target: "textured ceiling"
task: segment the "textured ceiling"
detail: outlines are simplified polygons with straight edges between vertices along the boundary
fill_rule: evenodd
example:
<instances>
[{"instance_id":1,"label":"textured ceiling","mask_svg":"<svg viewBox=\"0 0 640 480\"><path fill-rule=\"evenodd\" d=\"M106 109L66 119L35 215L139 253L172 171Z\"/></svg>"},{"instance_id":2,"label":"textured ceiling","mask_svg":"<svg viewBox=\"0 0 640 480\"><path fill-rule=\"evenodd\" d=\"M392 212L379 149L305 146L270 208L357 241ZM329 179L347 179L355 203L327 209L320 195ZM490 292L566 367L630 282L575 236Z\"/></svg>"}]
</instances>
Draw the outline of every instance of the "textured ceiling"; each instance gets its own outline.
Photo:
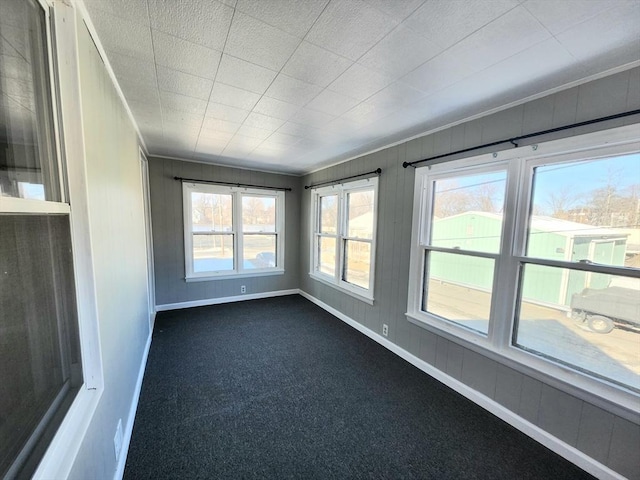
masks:
<instances>
[{"instance_id":1,"label":"textured ceiling","mask_svg":"<svg viewBox=\"0 0 640 480\"><path fill-rule=\"evenodd\" d=\"M295 173L307 172L426 131L640 59L640 0L128 0L83 0L150 153L239 166Z\"/></svg>"}]
</instances>

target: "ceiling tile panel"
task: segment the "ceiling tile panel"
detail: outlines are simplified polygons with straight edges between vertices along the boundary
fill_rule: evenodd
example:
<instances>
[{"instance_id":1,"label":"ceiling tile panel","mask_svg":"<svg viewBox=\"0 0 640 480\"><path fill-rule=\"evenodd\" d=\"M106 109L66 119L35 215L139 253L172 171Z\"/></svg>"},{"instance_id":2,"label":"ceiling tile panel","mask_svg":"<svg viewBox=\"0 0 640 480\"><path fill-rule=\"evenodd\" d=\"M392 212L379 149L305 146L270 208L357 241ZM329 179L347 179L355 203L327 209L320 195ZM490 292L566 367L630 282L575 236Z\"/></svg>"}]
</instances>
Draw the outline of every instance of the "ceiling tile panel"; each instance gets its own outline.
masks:
<instances>
[{"instance_id":1,"label":"ceiling tile panel","mask_svg":"<svg viewBox=\"0 0 640 480\"><path fill-rule=\"evenodd\" d=\"M284 120L288 120L292 116L298 111L300 107L286 102L269 97L263 96L258 102L252 111L266 115L267 115Z\"/></svg>"},{"instance_id":2,"label":"ceiling tile panel","mask_svg":"<svg viewBox=\"0 0 640 480\"><path fill-rule=\"evenodd\" d=\"M96 10L100 10L115 16L146 25L149 25L149 19L147 5L147 0L112 0L108 1L102 0L83 0L83 1L93 21L94 15Z\"/></svg>"},{"instance_id":3,"label":"ceiling tile panel","mask_svg":"<svg viewBox=\"0 0 640 480\"><path fill-rule=\"evenodd\" d=\"M160 91L160 99L162 107L177 111L196 114L204 116L207 105L207 101L174 93L168 92Z\"/></svg>"},{"instance_id":4,"label":"ceiling tile panel","mask_svg":"<svg viewBox=\"0 0 640 480\"><path fill-rule=\"evenodd\" d=\"M352 61L307 42L302 42L298 47L281 72L294 78L323 87L325 87L345 71L353 63Z\"/></svg>"},{"instance_id":5,"label":"ceiling tile panel","mask_svg":"<svg viewBox=\"0 0 640 480\"><path fill-rule=\"evenodd\" d=\"M254 112L251 112L245 120L243 124L248 126L261 128L269 130L274 131L286 122L284 120Z\"/></svg>"},{"instance_id":6,"label":"ceiling tile panel","mask_svg":"<svg viewBox=\"0 0 640 480\"><path fill-rule=\"evenodd\" d=\"M426 1L424 0L404 0L400 1L378 0L365 0L365 2L384 13L400 23Z\"/></svg>"},{"instance_id":7,"label":"ceiling tile panel","mask_svg":"<svg viewBox=\"0 0 640 480\"><path fill-rule=\"evenodd\" d=\"M223 54L216 79L216 81L230 85L260 94L264 93L276 76L277 72L229 55Z\"/></svg>"},{"instance_id":8,"label":"ceiling tile panel","mask_svg":"<svg viewBox=\"0 0 640 480\"><path fill-rule=\"evenodd\" d=\"M148 5L151 24L153 28L202 46L217 50L222 51L233 14L233 8L213 0L192 0L188 1L162 0L148 0Z\"/></svg>"},{"instance_id":9,"label":"ceiling tile panel","mask_svg":"<svg viewBox=\"0 0 640 480\"><path fill-rule=\"evenodd\" d=\"M214 102L210 102L207 106L205 114L208 117L234 122L239 124L242 123L250 112L250 111Z\"/></svg>"},{"instance_id":10,"label":"ceiling tile panel","mask_svg":"<svg viewBox=\"0 0 640 480\"><path fill-rule=\"evenodd\" d=\"M205 117L203 122L201 134L207 136L214 136L217 132L228 133L235 133L240 126L240 124L226 120L216 119L218 118Z\"/></svg>"},{"instance_id":11,"label":"ceiling tile panel","mask_svg":"<svg viewBox=\"0 0 640 480\"><path fill-rule=\"evenodd\" d=\"M523 7L517 7L458 43L449 49L448 53L452 55L460 62L475 71L480 71L525 49L551 37L549 32Z\"/></svg>"},{"instance_id":12,"label":"ceiling tile panel","mask_svg":"<svg viewBox=\"0 0 640 480\"><path fill-rule=\"evenodd\" d=\"M310 31L306 39L310 42L355 61L372 47L397 25L397 21L379 11L360 0L332 0Z\"/></svg>"},{"instance_id":13,"label":"ceiling tile panel","mask_svg":"<svg viewBox=\"0 0 640 480\"><path fill-rule=\"evenodd\" d=\"M301 106L306 104L318 94L322 89L315 85L281 74L279 74L266 92L267 96Z\"/></svg>"},{"instance_id":14,"label":"ceiling tile panel","mask_svg":"<svg viewBox=\"0 0 640 480\"><path fill-rule=\"evenodd\" d=\"M244 0L239 0L236 6L237 10L241 11L270 25L278 28L290 34L300 38L304 36L316 20L328 2L328 0L272 0L266 1Z\"/></svg>"},{"instance_id":15,"label":"ceiling tile panel","mask_svg":"<svg viewBox=\"0 0 640 480\"><path fill-rule=\"evenodd\" d=\"M520 0L466 0L464 1L430 1L426 2L404 21L404 25L433 42L445 48L453 45L520 4Z\"/></svg>"},{"instance_id":16,"label":"ceiling tile panel","mask_svg":"<svg viewBox=\"0 0 640 480\"><path fill-rule=\"evenodd\" d=\"M160 105L159 98L159 93L155 84L155 82L150 84L132 81L123 79L118 83L126 98L132 101L140 104L155 105Z\"/></svg>"},{"instance_id":17,"label":"ceiling tile panel","mask_svg":"<svg viewBox=\"0 0 640 480\"><path fill-rule=\"evenodd\" d=\"M606 10L620 6L629 6L636 2L632 0L564 0L550 9L548 0L528 0L523 3L524 7L538 19L552 34L557 34L577 25L598 15Z\"/></svg>"},{"instance_id":18,"label":"ceiling tile panel","mask_svg":"<svg viewBox=\"0 0 640 480\"><path fill-rule=\"evenodd\" d=\"M213 81L208 79L188 74L162 66L157 67L158 86L160 90L170 92L201 99L208 100L213 85Z\"/></svg>"},{"instance_id":19,"label":"ceiling tile panel","mask_svg":"<svg viewBox=\"0 0 640 480\"><path fill-rule=\"evenodd\" d=\"M329 90L325 90L307 104L306 108L326 113L334 116L338 116L342 114L357 105L360 101Z\"/></svg>"},{"instance_id":20,"label":"ceiling tile panel","mask_svg":"<svg viewBox=\"0 0 640 480\"><path fill-rule=\"evenodd\" d=\"M243 125L237 130L236 134L241 136L260 140L261 141L269 137L274 131L273 129L266 129L257 127L253 127L248 125Z\"/></svg>"},{"instance_id":21,"label":"ceiling tile panel","mask_svg":"<svg viewBox=\"0 0 640 480\"><path fill-rule=\"evenodd\" d=\"M336 117L327 113L309 109L307 108L301 108L290 120L291 122L298 123L318 128L326 124Z\"/></svg>"},{"instance_id":22,"label":"ceiling tile panel","mask_svg":"<svg viewBox=\"0 0 640 480\"><path fill-rule=\"evenodd\" d=\"M152 30L153 41L155 60L158 65L164 66L193 75L213 80L215 77L222 52L202 46L156 30Z\"/></svg>"},{"instance_id":23,"label":"ceiling tile panel","mask_svg":"<svg viewBox=\"0 0 640 480\"><path fill-rule=\"evenodd\" d=\"M372 70L382 72L395 79L399 78L422 64L442 51L442 48L421 36L400 25L364 55L358 63Z\"/></svg>"},{"instance_id":24,"label":"ceiling tile panel","mask_svg":"<svg viewBox=\"0 0 640 480\"><path fill-rule=\"evenodd\" d=\"M101 10L95 9L91 14L92 22L93 20L100 39L105 49L109 51L152 62L153 60L153 52L151 34L150 29L146 26L121 17L114 16Z\"/></svg>"},{"instance_id":25,"label":"ceiling tile panel","mask_svg":"<svg viewBox=\"0 0 640 480\"><path fill-rule=\"evenodd\" d=\"M214 103L219 103L235 107L240 109L249 110L253 109L253 108L260 98L260 95L255 93L228 85L216 82L212 90L210 101Z\"/></svg>"},{"instance_id":26,"label":"ceiling tile panel","mask_svg":"<svg viewBox=\"0 0 640 480\"><path fill-rule=\"evenodd\" d=\"M189 127L197 127L199 130L202 125L204 116L201 114L182 112L184 111L177 111L164 107L162 109L162 114L163 122L169 122L182 124Z\"/></svg>"},{"instance_id":27,"label":"ceiling tile panel","mask_svg":"<svg viewBox=\"0 0 640 480\"><path fill-rule=\"evenodd\" d=\"M302 137L293 135L289 135L284 133L278 132L274 132L268 139L271 143L286 145L293 145L301 141Z\"/></svg>"},{"instance_id":28,"label":"ceiling tile panel","mask_svg":"<svg viewBox=\"0 0 640 480\"><path fill-rule=\"evenodd\" d=\"M225 48L225 52L231 55L276 71L280 70L300 42L300 39L256 19L236 11L231 27Z\"/></svg>"},{"instance_id":29,"label":"ceiling tile panel","mask_svg":"<svg viewBox=\"0 0 640 480\"><path fill-rule=\"evenodd\" d=\"M427 94L434 93L459 81L471 74L472 70L468 68L454 57L445 52L430 60L402 78L401 81L406 84Z\"/></svg>"},{"instance_id":30,"label":"ceiling tile panel","mask_svg":"<svg viewBox=\"0 0 640 480\"><path fill-rule=\"evenodd\" d=\"M199 141L208 141L212 143L216 142L224 145L234 136L235 132L226 132L207 130L202 129L199 136Z\"/></svg>"},{"instance_id":31,"label":"ceiling tile panel","mask_svg":"<svg viewBox=\"0 0 640 480\"><path fill-rule=\"evenodd\" d=\"M425 96L422 92L413 88L408 85L401 82L395 82L374 95L367 100L368 103L383 109L390 108L397 109L409 103L414 102Z\"/></svg>"},{"instance_id":32,"label":"ceiling tile panel","mask_svg":"<svg viewBox=\"0 0 640 480\"><path fill-rule=\"evenodd\" d=\"M388 75L373 71L356 63L354 64L331 84L327 88L332 91L360 100L364 100L389 85L394 81L393 77Z\"/></svg>"}]
</instances>

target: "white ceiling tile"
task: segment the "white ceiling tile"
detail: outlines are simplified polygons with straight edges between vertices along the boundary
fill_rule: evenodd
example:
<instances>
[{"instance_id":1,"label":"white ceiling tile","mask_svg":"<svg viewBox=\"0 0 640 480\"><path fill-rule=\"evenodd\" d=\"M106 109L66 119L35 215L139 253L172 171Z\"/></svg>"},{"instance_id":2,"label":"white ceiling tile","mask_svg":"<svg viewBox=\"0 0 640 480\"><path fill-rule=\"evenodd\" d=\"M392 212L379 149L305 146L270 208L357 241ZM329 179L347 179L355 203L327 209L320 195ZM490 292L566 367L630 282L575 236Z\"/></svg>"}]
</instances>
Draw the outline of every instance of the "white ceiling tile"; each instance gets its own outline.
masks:
<instances>
[{"instance_id":1,"label":"white ceiling tile","mask_svg":"<svg viewBox=\"0 0 640 480\"><path fill-rule=\"evenodd\" d=\"M248 153L261 143L262 139L254 137L245 136L238 133L230 140L225 149L223 153L224 155L230 154L234 155L240 153Z\"/></svg>"},{"instance_id":2,"label":"white ceiling tile","mask_svg":"<svg viewBox=\"0 0 640 480\"><path fill-rule=\"evenodd\" d=\"M137 102L142 104L157 105L159 106L159 93L155 83L150 84L132 81L125 79L121 79L119 85L127 100Z\"/></svg>"},{"instance_id":3,"label":"white ceiling tile","mask_svg":"<svg viewBox=\"0 0 640 480\"><path fill-rule=\"evenodd\" d=\"M276 133L278 133L300 137L306 137L312 129L312 127L298 123L291 122L287 122L278 129Z\"/></svg>"},{"instance_id":4,"label":"white ceiling tile","mask_svg":"<svg viewBox=\"0 0 640 480\"><path fill-rule=\"evenodd\" d=\"M150 86L157 86L157 79L155 65L151 62L147 62L140 59L123 55L114 52L109 54L109 60L118 80Z\"/></svg>"},{"instance_id":5,"label":"white ceiling tile","mask_svg":"<svg viewBox=\"0 0 640 480\"><path fill-rule=\"evenodd\" d=\"M148 5L151 24L153 28L202 46L221 51L224 45L233 14L233 8L213 0L204 1L200 0L187 2L171 0L148 0Z\"/></svg>"},{"instance_id":6,"label":"white ceiling tile","mask_svg":"<svg viewBox=\"0 0 640 480\"><path fill-rule=\"evenodd\" d=\"M95 9L90 15L98 34L103 47L109 52L114 52L148 61L153 61L153 51L151 35L149 27L124 18L115 16L100 10Z\"/></svg>"},{"instance_id":7,"label":"white ceiling tile","mask_svg":"<svg viewBox=\"0 0 640 480\"><path fill-rule=\"evenodd\" d=\"M251 127L255 127L269 130L274 131L286 122L284 120L254 112L251 112L245 120L243 124Z\"/></svg>"},{"instance_id":8,"label":"white ceiling tile","mask_svg":"<svg viewBox=\"0 0 640 480\"><path fill-rule=\"evenodd\" d=\"M237 130L236 134L241 136L248 137L256 139L263 140L269 137L274 131L273 129L267 129L245 125L243 125Z\"/></svg>"},{"instance_id":9,"label":"white ceiling tile","mask_svg":"<svg viewBox=\"0 0 640 480\"><path fill-rule=\"evenodd\" d=\"M636 54L634 60L640 59L640 1L628 4L602 12L597 16L573 27L556 36L559 42L573 55L581 61L588 61L628 45L634 47Z\"/></svg>"},{"instance_id":10,"label":"white ceiling tile","mask_svg":"<svg viewBox=\"0 0 640 480\"><path fill-rule=\"evenodd\" d=\"M272 0L266 1L244 0L239 0L236 6L236 9L262 21L270 25L278 28L292 35L302 38L313 24L320 14L329 0Z\"/></svg>"},{"instance_id":11,"label":"white ceiling tile","mask_svg":"<svg viewBox=\"0 0 640 480\"><path fill-rule=\"evenodd\" d=\"M272 134L268 139L271 142L277 144L289 145L293 145L299 142L303 137L282 133L278 131Z\"/></svg>"},{"instance_id":12,"label":"white ceiling tile","mask_svg":"<svg viewBox=\"0 0 640 480\"><path fill-rule=\"evenodd\" d=\"M100 10L106 12L112 15L121 17L142 24L149 25L149 19L147 5L147 0L112 0L108 1L102 0L83 0L92 20L94 19L94 10Z\"/></svg>"},{"instance_id":13,"label":"white ceiling tile","mask_svg":"<svg viewBox=\"0 0 640 480\"><path fill-rule=\"evenodd\" d=\"M199 141L209 141L210 143L225 144L234 136L235 132L226 132L202 129L199 136Z\"/></svg>"},{"instance_id":14,"label":"white ceiling tile","mask_svg":"<svg viewBox=\"0 0 640 480\"><path fill-rule=\"evenodd\" d=\"M158 86L160 90L170 92L201 99L208 100L213 85L213 81L208 79L199 77L158 65L157 68Z\"/></svg>"},{"instance_id":15,"label":"white ceiling tile","mask_svg":"<svg viewBox=\"0 0 640 480\"><path fill-rule=\"evenodd\" d=\"M366 100L368 101L366 102L383 109L388 108L397 109L408 103L414 102L425 96L422 92L401 82L395 82Z\"/></svg>"},{"instance_id":16,"label":"white ceiling tile","mask_svg":"<svg viewBox=\"0 0 640 480\"><path fill-rule=\"evenodd\" d=\"M396 21L360 0L333 0L326 8L305 39L310 42L355 61L381 39L397 25Z\"/></svg>"},{"instance_id":17,"label":"white ceiling tile","mask_svg":"<svg viewBox=\"0 0 640 480\"><path fill-rule=\"evenodd\" d=\"M302 42L282 70L282 73L309 83L325 87L334 80L348 68L353 63L352 61L307 42Z\"/></svg>"},{"instance_id":18,"label":"white ceiling tile","mask_svg":"<svg viewBox=\"0 0 640 480\"><path fill-rule=\"evenodd\" d=\"M519 4L519 0L467 0L465 1L432 1L426 2L404 21L404 25L441 46L446 48L456 43L515 7Z\"/></svg>"},{"instance_id":19,"label":"white ceiling tile","mask_svg":"<svg viewBox=\"0 0 640 480\"><path fill-rule=\"evenodd\" d=\"M141 102L127 97L127 103L133 114L137 122L139 118L144 117L148 120L153 119L155 123L160 124L159 120L162 113L159 98L158 96L150 102Z\"/></svg>"},{"instance_id":20,"label":"white ceiling tile","mask_svg":"<svg viewBox=\"0 0 640 480\"><path fill-rule=\"evenodd\" d=\"M257 146L254 152L267 153L270 155L282 155L288 150L289 146L281 143L275 142L269 138L264 141Z\"/></svg>"},{"instance_id":21,"label":"white ceiling tile","mask_svg":"<svg viewBox=\"0 0 640 480\"><path fill-rule=\"evenodd\" d=\"M549 33L524 7L517 7L466 38L449 49L448 53L454 56L459 61L475 71L480 71L533 45L551 37Z\"/></svg>"},{"instance_id":22,"label":"white ceiling tile","mask_svg":"<svg viewBox=\"0 0 640 480\"><path fill-rule=\"evenodd\" d=\"M416 10L419 6L423 4L425 0L398 0L394 1L386 0L364 0L370 5L376 8L390 17L400 22Z\"/></svg>"},{"instance_id":23,"label":"white ceiling tile","mask_svg":"<svg viewBox=\"0 0 640 480\"><path fill-rule=\"evenodd\" d=\"M301 40L267 24L242 13L236 11L231 27L225 48L226 53L272 70L279 71L293 52Z\"/></svg>"},{"instance_id":24,"label":"white ceiling tile","mask_svg":"<svg viewBox=\"0 0 640 480\"><path fill-rule=\"evenodd\" d=\"M360 100L364 100L393 82L393 77L373 71L356 63L354 64L331 84L327 88L332 91Z\"/></svg>"},{"instance_id":25,"label":"white ceiling tile","mask_svg":"<svg viewBox=\"0 0 640 480\"><path fill-rule=\"evenodd\" d=\"M408 29L400 25L358 60L358 63L374 71L381 71L395 78L399 78L422 64L442 51L441 47Z\"/></svg>"},{"instance_id":26,"label":"white ceiling tile","mask_svg":"<svg viewBox=\"0 0 640 480\"><path fill-rule=\"evenodd\" d=\"M202 129L202 135L209 136L215 135L217 132L228 133L235 133L241 124L233 122L209 117L205 117L203 122Z\"/></svg>"},{"instance_id":27,"label":"white ceiling tile","mask_svg":"<svg viewBox=\"0 0 640 480\"><path fill-rule=\"evenodd\" d=\"M262 94L272 82L278 73L271 70L235 57L223 53L216 79L216 81L257 93Z\"/></svg>"},{"instance_id":28,"label":"white ceiling tile","mask_svg":"<svg viewBox=\"0 0 640 480\"><path fill-rule=\"evenodd\" d=\"M251 110L260 98L260 95L255 93L224 84L216 82L213 88L210 100L211 102L223 104L246 110Z\"/></svg>"},{"instance_id":29,"label":"white ceiling tile","mask_svg":"<svg viewBox=\"0 0 640 480\"><path fill-rule=\"evenodd\" d=\"M253 110L255 112L270 116L284 120L287 120L298 111L300 107L286 102L269 97L263 96L256 105Z\"/></svg>"},{"instance_id":30,"label":"white ceiling tile","mask_svg":"<svg viewBox=\"0 0 640 480\"><path fill-rule=\"evenodd\" d=\"M213 80L215 77L220 59L221 52L201 46L162 32L156 30L152 30L154 45L154 51L156 63L182 72Z\"/></svg>"},{"instance_id":31,"label":"white ceiling tile","mask_svg":"<svg viewBox=\"0 0 640 480\"><path fill-rule=\"evenodd\" d=\"M309 109L307 108L302 108L289 120L295 123L299 123L312 126L316 128L320 127L326 124L336 117L327 113Z\"/></svg>"},{"instance_id":32,"label":"white ceiling tile","mask_svg":"<svg viewBox=\"0 0 640 480\"><path fill-rule=\"evenodd\" d=\"M199 137L196 145L195 150L200 153L206 153L216 155L220 155L228 143L232 135L227 139L215 139L202 137Z\"/></svg>"},{"instance_id":33,"label":"white ceiling tile","mask_svg":"<svg viewBox=\"0 0 640 480\"><path fill-rule=\"evenodd\" d=\"M301 106L306 104L322 90L320 87L308 83L282 74L279 74L266 92L267 96Z\"/></svg>"},{"instance_id":34,"label":"white ceiling tile","mask_svg":"<svg viewBox=\"0 0 640 480\"><path fill-rule=\"evenodd\" d=\"M246 110L214 102L210 102L207 106L205 114L208 117L234 122L239 124L242 123L250 112Z\"/></svg>"},{"instance_id":35,"label":"white ceiling tile","mask_svg":"<svg viewBox=\"0 0 640 480\"><path fill-rule=\"evenodd\" d=\"M342 114L357 105L360 101L329 90L325 90L306 105L306 108L326 113L334 116L338 116Z\"/></svg>"},{"instance_id":36,"label":"white ceiling tile","mask_svg":"<svg viewBox=\"0 0 640 480\"><path fill-rule=\"evenodd\" d=\"M341 118L351 122L357 126L360 127L371 123L387 116L395 110L395 107L391 106L383 107L383 106L371 104L367 102L363 102L342 115Z\"/></svg>"},{"instance_id":37,"label":"white ceiling tile","mask_svg":"<svg viewBox=\"0 0 640 480\"><path fill-rule=\"evenodd\" d=\"M224 4L231 7L236 7L237 1L238 0L217 0Z\"/></svg>"},{"instance_id":38,"label":"white ceiling tile","mask_svg":"<svg viewBox=\"0 0 640 480\"><path fill-rule=\"evenodd\" d=\"M549 8L549 4L548 0L528 0L522 4L530 12L553 34L557 34L589 19L599 14L604 11L615 7L637 3L635 0L564 0L554 5L554 8Z\"/></svg>"},{"instance_id":39,"label":"white ceiling tile","mask_svg":"<svg viewBox=\"0 0 640 480\"><path fill-rule=\"evenodd\" d=\"M189 113L182 111L177 111L162 107L162 116L163 122L169 122L182 124L189 127L197 127L199 130L202 125L204 116L205 115L193 113Z\"/></svg>"},{"instance_id":40,"label":"white ceiling tile","mask_svg":"<svg viewBox=\"0 0 640 480\"><path fill-rule=\"evenodd\" d=\"M444 52L419 67L402 78L401 81L427 94L434 93L459 81L471 74L473 72L447 52Z\"/></svg>"},{"instance_id":41,"label":"white ceiling tile","mask_svg":"<svg viewBox=\"0 0 640 480\"><path fill-rule=\"evenodd\" d=\"M161 91L160 94L160 99L163 109L166 108L173 110L189 113L198 114L204 116L207 106L207 102L203 100L174 93Z\"/></svg>"}]
</instances>

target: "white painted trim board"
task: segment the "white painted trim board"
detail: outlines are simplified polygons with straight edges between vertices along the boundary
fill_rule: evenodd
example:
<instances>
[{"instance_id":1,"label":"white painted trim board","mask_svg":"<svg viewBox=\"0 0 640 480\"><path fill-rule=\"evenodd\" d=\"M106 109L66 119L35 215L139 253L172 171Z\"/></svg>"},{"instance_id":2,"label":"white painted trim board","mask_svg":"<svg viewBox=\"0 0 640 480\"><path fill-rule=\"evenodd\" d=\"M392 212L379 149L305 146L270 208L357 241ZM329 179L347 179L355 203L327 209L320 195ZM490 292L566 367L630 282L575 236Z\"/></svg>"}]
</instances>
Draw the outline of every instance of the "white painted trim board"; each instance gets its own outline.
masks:
<instances>
[{"instance_id":1,"label":"white painted trim board","mask_svg":"<svg viewBox=\"0 0 640 480\"><path fill-rule=\"evenodd\" d=\"M267 298L290 295L299 294L301 290L295 289L286 290L263 292L252 294L246 294L235 296L213 298L159 305L156 305L156 312L203 306L220 304Z\"/></svg>"}]
</instances>

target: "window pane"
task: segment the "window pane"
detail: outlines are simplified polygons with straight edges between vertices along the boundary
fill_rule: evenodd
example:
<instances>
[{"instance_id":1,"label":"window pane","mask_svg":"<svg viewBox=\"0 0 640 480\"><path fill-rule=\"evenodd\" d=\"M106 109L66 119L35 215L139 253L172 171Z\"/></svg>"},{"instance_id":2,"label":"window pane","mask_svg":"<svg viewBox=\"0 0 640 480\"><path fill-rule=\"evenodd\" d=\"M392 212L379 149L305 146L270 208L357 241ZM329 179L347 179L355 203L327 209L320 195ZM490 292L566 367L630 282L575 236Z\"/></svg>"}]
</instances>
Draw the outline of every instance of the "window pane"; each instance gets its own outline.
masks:
<instances>
[{"instance_id":1,"label":"window pane","mask_svg":"<svg viewBox=\"0 0 640 480\"><path fill-rule=\"evenodd\" d=\"M367 242L349 240L345 240L345 263L344 280L348 282L359 286L366 289L369 289L370 266L371 244Z\"/></svg>"},{"instance_id":2,"label":"window pane","mask_svg":"<svg viewBox=\"0 0 640 480\"><path fill-rule=\"evenodd\" d=\"M276 232L276 197L251 196L242 196L242 210L243 232Z\"/></svg>"},{"instance_id":3,"label":"window pane","mask_svg":"<svg viewBox=\"0 0 640 480\"><path fill-rule=\"evenodd\" d=\"M640 267L638 260L640 250L637 229L640 225L640 153L602 159L541 166L534 169L534 185L527 246L527 256L576 262L583 260L609 265L624 265L636 268Z\"/></svg>"},{"instance_id":4,"label":"window pane","mask_svg":"<svg viewBox=\"0 0 640 480\"><path fill-rule=\"evenodd\" d=\"M320 233L335 234L337 233L338 199L337 195L320 197Z\"/></svg>"},{"instance_id":5,"label":"window pane","mask_svg":"<svg viewBox=\"0 0 640 480\"><path fill-rule=\"evenodd\" d=\"M503 220L502 216L506 183L506 171L495 172L437 180L435 184L433 203L433 215L431 227L431 245L435 246L493 253L499 253Z\"/></svg>"},{"instance_id":6,"label":"window pane","mask_svg":"<svg viewBox=\"0 0 640 480\"><path fill-rule=\"evenodd\" d=\"M425 290L423 296L423 309L438 316L464 326L470 329L487 334L488 330L494 272L494 260L472 256L437 252L428 252L425 268Z\"/></svg>"},{"instance_id":7,"label":"window pane","mask_svg":"<svg viewBox=\"0 0 640 480\"><path fill-rule=\"evenodd\" d=\"M331 237L318 237L318 256L319 262L318 268L320 272L333 276L335 276L336 270L336 239Z\"/></svg>"},{"instance_id":8,"label":"window pane","mask_svg":"<svg viewBox=\"0 0 640 480\"><path fill-rule=\"evenodd\" d=\"M350 193L347 196L348 222L348 231L347 236L352 237L368 239L373 239L374 211L374 190L368 190Z\"/></svg>"},{"instance_id":9,"label":"window pane","mask_svg":"<svg viewBox=\"0 0 640 480\"><path fill-rule=\"evenodd\" d=\"M516 345L577 368L635 389L640 391L640 279L585 272L575 270L527 264L524 268L522 284L522 296L518 308L518 325L514 336Z\"/></svg>"},{"instance_id":10,"label":"window pane","mask_svg":"<svg viewBox=\"0 0 640 480\"><path fill-rule=\"evenodd\" d=\"M51 100L48 78L44 12L35 0L2 0L0 8L0 195L5 196L60 201L60 196L53 136Z\"/></svg>"},{"instance_id":11,"label":"window pane","mask_svg":"<svg viewBox=\"0 0 640 480\"><path fill-rule=\"evenodd\" d=\"M234 270L234 235L211 235L193 234L193 269L194 273Z\"/></svg>"},{"instance_id":12,"label":"window pane","mask_svg":"<svg viewBox=\"0 0 640 480\"><path fill-rule=\"evenodd\" d=\"M193 232L208 232L212 231L221 232L232 232L232 227L233 209L232 196L225 194L214 194L195 192L191 192L192 220Z\"/></svg>"},{"instance_id":13,"label":"window pane","mask_svg":"<svg viewBox=\"0 0 640 480\"><path fill-rule=\"evenodd\" d=\"M82 383L82 371L79 346L69 218L65 215L0 215L0 344L0 476L4 476L29 437L41 422L57 396L62 395L63 403L59 408L57 417L62 416ZM42 436L40 443L45 447L60 422L60 418L42 426L50 431ZM24 468L28 469L33 456ZM23 471L24 478L31 477ZM34 456L40 447L34 448Z\"/></svg>"},{"instance_id":14,"label":"window pane","mask_svg":"<svg viewBox=\"0 0 640 480\"><path fill-rule=\"evenodd\" d=\"M276 265L276 235L244 235L243 240L243 268L247 269L266 268L274 268Z\"/></svg>"}]
</instances>

